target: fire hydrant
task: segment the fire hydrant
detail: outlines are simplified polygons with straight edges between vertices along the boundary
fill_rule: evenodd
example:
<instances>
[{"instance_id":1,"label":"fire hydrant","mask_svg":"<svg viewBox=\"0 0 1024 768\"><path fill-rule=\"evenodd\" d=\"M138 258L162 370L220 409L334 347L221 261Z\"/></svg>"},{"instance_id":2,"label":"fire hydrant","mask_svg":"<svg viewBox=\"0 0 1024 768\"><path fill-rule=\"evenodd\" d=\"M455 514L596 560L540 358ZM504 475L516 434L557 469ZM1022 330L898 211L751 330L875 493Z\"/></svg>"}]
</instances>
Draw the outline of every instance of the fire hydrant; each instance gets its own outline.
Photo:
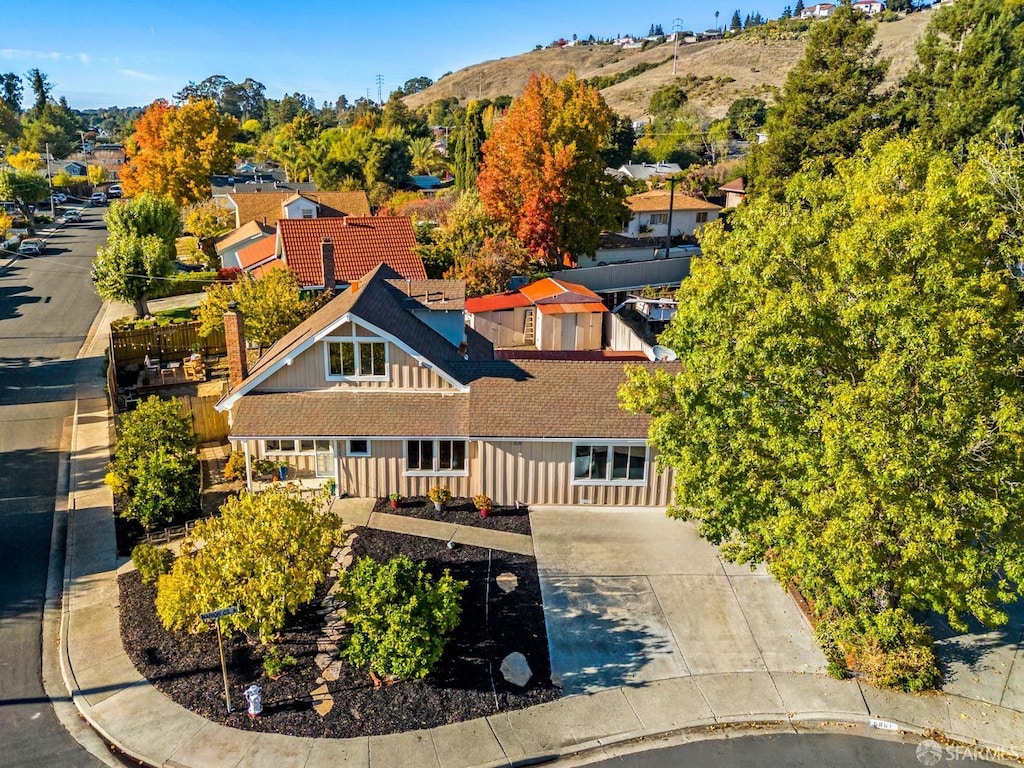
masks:
<instances>
[{"instance_id":1,"label":"fire hydrant","mask_svg":"<svg viewBox=\"0 0 1024 768\"><path fill-rule=\"evenodd\" d=\"M256 685L252 685L245 690L243 695L248 705L248 715L252 720L262 713L263 706L262 703L262 690L260 686Z\"/></svg>"}]
</instances>

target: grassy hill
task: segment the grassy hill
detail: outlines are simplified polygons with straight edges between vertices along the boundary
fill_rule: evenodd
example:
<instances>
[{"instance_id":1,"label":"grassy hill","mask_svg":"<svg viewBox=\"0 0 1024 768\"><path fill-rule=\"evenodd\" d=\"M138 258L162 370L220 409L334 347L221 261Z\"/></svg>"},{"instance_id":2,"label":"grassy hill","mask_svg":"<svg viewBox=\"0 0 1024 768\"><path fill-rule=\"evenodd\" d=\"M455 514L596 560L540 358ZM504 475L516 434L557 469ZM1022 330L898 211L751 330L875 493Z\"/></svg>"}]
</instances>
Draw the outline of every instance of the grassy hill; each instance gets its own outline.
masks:
<instances>
[{"instance_id":1,"label":"grassy hill","mask_svg":"<svg viewBox=\"0 0 1024 768\"><path fill-rule=\"evenodd\" d=\"M807 34L785 38L763 39L752 33L745 33L734 38L680 45L673 75L673 43L665 43L642 50L624 50L612 45L547 48L474 65L445 76L426 90L407 97L406 102L413 107L454 96L463 104L473 99L519 95L532 71L544 72L559 80L572 70L585 79L626 73L632 75L600 92L614 110L635 120L643 116L652 93L659 87L681 77L690 80L690 101L715 118L723 116L732 102L747 95L771 100L775 88L781 87L788 72L802 58ZM928 10L895 21L877 24L876 43L880 46L882 57L891 59L888 81L892 83L908 71L915 59L915 45L932 15Z\"/></svg>"}]
</instances>

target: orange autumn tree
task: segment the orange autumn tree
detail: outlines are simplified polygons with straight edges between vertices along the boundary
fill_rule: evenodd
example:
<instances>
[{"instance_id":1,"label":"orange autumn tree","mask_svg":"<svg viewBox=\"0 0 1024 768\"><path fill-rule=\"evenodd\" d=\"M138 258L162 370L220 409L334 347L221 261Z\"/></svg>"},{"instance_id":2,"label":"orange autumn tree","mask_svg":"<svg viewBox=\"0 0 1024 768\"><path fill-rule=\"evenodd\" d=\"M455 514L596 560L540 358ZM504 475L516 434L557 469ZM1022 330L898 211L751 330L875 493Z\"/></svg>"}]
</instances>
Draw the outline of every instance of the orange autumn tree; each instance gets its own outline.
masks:
<instances>
[{"instance_id":1,"label":"orange autumn tree","mask_svg":"<svg viewBox=\"0 0 1024 768\"><path fill-rule=\"evenodd\" d=\"M169 105L165 100L157 100L146 109L136 123L134 133L127 142L128 159L120 174L125 193L132 196L146 191L169 196L180 206L205 200L209 194L211 174L230 172L233 165L233 142L238 130L238 123L232 116L219 114L215 102L211 100L193 100L179 106Z\"/></svg>"},{"instance_id":2,"label":"orange autumn tree","mask_svg":"<svg viewBox=\"0 0 1024 768\"><path fill-rule=\"evenodd\" d=\"M616 228L625 214L623 185L605 173L605 163L599 152L609 145L613 114L597 91L571 73L559 82L547 75L533 73L522 95L514 101L482 147L483 161L477 183L484 204L491 215L506 223L532 254L550 264L575 263L575 255L595 252L602 229Z\"/></svg>"}]
</instances>

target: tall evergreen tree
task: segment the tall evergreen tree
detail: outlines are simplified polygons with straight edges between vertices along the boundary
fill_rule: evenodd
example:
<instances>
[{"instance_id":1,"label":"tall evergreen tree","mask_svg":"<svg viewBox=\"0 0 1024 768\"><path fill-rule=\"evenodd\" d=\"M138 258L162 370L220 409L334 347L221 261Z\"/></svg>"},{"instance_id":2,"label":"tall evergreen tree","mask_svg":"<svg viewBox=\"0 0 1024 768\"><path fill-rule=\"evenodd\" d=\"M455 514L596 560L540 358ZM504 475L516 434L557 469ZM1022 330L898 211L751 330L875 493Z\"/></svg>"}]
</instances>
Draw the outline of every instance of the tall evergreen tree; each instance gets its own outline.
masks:
<instances>
[{"instance_id":1,"label":"tall evergreen tree","mask_svg":"<svg viewBox=\"0 0 1024 768\"><path fill-rule=\"evenodd\" d=\"M739 10L735 10L730 23L730 30L735 31L739 31L742 27L742 22Z\"/></svg>"},{"instance_id":2,"label":"tall evergreen tree","mask_svg":"<svg viewBox=\"0 0 1024 768\"><path fill-rule=\"evenodd\" d=\"M850 6L840 6L830 17L812 25L803 59L788 73L781 99L770 109L765 126L768 142L754 146L748 161L748 189L751 194L765 193L779 196L785 179L794 174L806 161L819 160L827 170L836 159L851 156L856 150L865 131L875 124L876 88L883 80L889 62L877 59L878 48L873 45L875 27L862 12Z\"/></svg>"},{"instance_id":3,"label":"tall evergreen tree","mask_svg":"<svg viewBox=\"0 0 1024 768\"><path fill-rule=\"evenodd\" d=\"M482 160L482 146L485 139L485 135L482 117L482 105L477 101L472 101L467 107L465 118L463 123L456 133L456 138L454 150L455 184L457 189L464 191L474 188Z\"/></svg>"}]
</instances>

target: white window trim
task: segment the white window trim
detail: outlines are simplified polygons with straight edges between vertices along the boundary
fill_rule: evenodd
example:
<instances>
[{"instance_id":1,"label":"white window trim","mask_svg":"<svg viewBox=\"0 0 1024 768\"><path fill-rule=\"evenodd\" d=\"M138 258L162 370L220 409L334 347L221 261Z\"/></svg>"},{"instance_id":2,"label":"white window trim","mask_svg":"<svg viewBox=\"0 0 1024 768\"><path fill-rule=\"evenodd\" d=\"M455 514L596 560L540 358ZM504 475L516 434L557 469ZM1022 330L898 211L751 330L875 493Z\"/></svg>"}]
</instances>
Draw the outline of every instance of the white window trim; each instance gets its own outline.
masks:
<instances>
[{"instance_id":1,"label":"white window trim","mask_svg":"<svg viewBox=\"0 0 1024 768\"><path fill-rule=\"evenodd\" d=\"M261 445L264 456L310 456L317 453L316 446L316 441L325 442L330 442L330 440L323 438L296 438L289 437L285 438L266 438L261 441ZM286 440L294 442L294 448L290 450L270 449L267 444L270 441L284 441ZM305 442L313 442L313 448L309 450L300 450L300 443Z\"/></svg>"},{"instance_id":2,"label":"white window trim","mask_svg":"<svg viewBox=\"0 0 1024 768\"><path fill-rule=\"evenodd\" d=\"M369 457L372 455L371 448L371 442L369 438L357 438L355 439L365 440L367 448L365 452L354 452L351 447L352 439L347 439L344 441L345 447L345 455L348 457Z\"/></svg>"},{"instance_id":3,"label":"white window trim","mask_svg":"<svg viewBox=\"0 0 1024 768\"><path fill-rule=\"evenodd\" d=\"M350 336L331 336L324 339L322 348L324 357L325 374L327 381L389 381L390 363L390 345L384 338L356 336L354 330ZM332 374L330 368L330 343L352 343L356 345L363 343L380 343L384 345L385 356L384 361L385 373L381 375L360 375L348 376L341 374ZM357 366L359 361L358 347L355 352L355 358Z\"/></svg>"},{"instance_id":4,"label":"white window trim","mask_svg":"<svg viewBox=\"0 0 1024 768\"><path fill-rule=\"evenodd\" d=\"M470 440L465 438L417 438L410 437L402 439L403 451L403 477L467 477L469 473L470 451ZM465 465L463 470L442 470L437 467L440 459L439 441L460 442L465 445ZM413 440L420 442L432 441L433 445L433 470L408 470L408 443Z\"/></svg>"},{"instance_id":5,"label":"white window trim","mask_svg":"<svg viewBox=\"0 0 1024 768\"><path fill-rule=\"evenodd\" d=\"M650 448L644 440L579 440L572 443L570 462L572 466L572 486L646 486L649 480ZM580 479L575 477L575 465L576 451L579 446L607 446L609 450L607 469L609 477L603 480L591 479ZM644 476L642 480L620 479L611 479L610 475L613 469L613 448L618 447L636 447L641 445L644 449Z\"/></svg>"}]
</instances>

